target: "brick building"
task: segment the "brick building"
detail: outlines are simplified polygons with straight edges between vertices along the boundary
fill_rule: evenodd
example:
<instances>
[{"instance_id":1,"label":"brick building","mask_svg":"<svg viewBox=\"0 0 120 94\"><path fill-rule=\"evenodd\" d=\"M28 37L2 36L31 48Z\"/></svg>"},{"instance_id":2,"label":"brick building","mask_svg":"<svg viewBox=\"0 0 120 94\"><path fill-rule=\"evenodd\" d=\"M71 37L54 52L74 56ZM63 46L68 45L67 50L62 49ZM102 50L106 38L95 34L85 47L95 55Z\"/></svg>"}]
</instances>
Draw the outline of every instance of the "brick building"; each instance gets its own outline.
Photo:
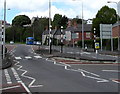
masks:
<instances>
[{"instance_id":1,"label":"brick building","mask_svg":"<svg viewBox=\"0 0 120 94\"><path fill-rule=\"evenodd\" d=\"M115 23L112 27L112 34L113 38L117 38L120 37L120 21L119 23Z\"/></svg>"}]
</instances>

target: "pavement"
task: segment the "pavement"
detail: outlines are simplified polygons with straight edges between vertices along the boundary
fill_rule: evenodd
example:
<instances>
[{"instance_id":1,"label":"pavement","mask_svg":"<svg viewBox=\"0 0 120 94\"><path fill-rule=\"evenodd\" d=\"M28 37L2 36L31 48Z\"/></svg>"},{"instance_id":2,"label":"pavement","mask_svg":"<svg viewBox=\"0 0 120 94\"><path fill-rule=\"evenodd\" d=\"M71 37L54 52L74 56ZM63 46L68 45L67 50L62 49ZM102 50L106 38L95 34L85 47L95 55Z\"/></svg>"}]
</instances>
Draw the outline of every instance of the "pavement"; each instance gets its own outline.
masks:
<instances>
[{"instance_id":1,"label":"pavement","mask_svg":"<svg viewBox=\"0 0 120 94\"><path fill-rule=\"evenodd\" d=\"M49 58L56 57L70 58L75 59L81 60L96 61L107 61L116 62L116 59L110 58L94 58L90 56L85 56L81 54L83 52L87 52L94 53L95 55L96 51L95 53L93 49L81 50L81 52L80 54L72 53L65 53L67 52L59 53L61 52L53 47L52 49L52 53L50 55L49 50L50 49L45 49L44 45L43 47L37 48L33 47L36 53L37 53ZM100 51L99 49L98 53L102 55L106 55L110 56L108 55L115 56L117 56L120 60L120 53L119 52L115 52L114 50L114 52L108 51ZM117 61L119 61L118 59Z\"/></svg>"},{"instance_id":2,"label":"pavement","mask_svg":"<svg viewBox=\"0 0 120 94\"><path fill-rule=\"evenodd\" d=\"M52 48L52 52L50 55L49 50L50 49L45 49L45 46L43 46L39 47L35 45L31 47L33 48L33 50L38 54L40 54L46 57L50 58L55 57L59 57L68 58L81 60L94 61L109 61L114 62L117 60L113 59L106 59L108 58L105 59L101 58L97 58L87 57L80 54L78 54L72 53L74 54L66 53L62 52L64 53L59 53L61 52L57 50ZM2 62L1 66L0 64L0 69L5 69L11 66L12 66L13 62L12 58L10 54L10 52L16 47L13 45L8 45L6 46L8 50L8 54L7 52L5 59L1 60ZM99 54L109 55L116 56L120 57L120 52L116 52L106 51L98 51ZM85 51L84 49L84 52L94 52L94 50L92 49L88 49ZM118 61L120 61L119 59Z\"/></svg>"}]
</instances>

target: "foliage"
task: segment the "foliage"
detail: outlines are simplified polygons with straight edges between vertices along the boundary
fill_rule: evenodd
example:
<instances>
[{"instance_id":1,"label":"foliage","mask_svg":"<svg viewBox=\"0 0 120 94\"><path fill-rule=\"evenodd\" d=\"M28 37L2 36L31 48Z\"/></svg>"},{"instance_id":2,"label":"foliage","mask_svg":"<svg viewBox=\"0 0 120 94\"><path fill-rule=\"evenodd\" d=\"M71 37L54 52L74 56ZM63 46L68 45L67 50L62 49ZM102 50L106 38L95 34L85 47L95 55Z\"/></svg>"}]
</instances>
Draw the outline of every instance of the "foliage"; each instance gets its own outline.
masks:
<instances>
[{"instance_id":1,"label":"foliage","mask_svg":"<svg viewBox=\"0 0 120 94\"><path fill-rule=\"evenodd\" d=\"M93 28L96 28L96 34L99 38L100 34L100 26L98 25L103 24L114 24L117 20L117 14L115 10L116 9L110 8L107 6L105 6L101 8L98 12L96 16L97 17L93 19L93 23L92 30L93 32Z\"/></svg>"},{"instance_id":2,"label":"foliage","mask_svg":"<svg viewBox=\"0 0 120 94\"><path fill-rule=\"evenodd\" d=\"M61 27L62 25L64 29L65 28L67 27L68 18L64 15L61 20Z\"/></svg>"},{"instance_id":3,"label":"foliage","mask_svg":"<svg viewBox=\"0 0 120 94\"><path fill-rule=\"evenodd\" d=\"M75 22L77 22L77 24L82 24L82 19L77 18L73 18L72 20L72 24Z\"/></svg>"},{"instance_id":4,"label":"foliage","mask_svg":"<svg viewBox=\"0 0 120 94\"><path fill-rule=\"evenodd\" d=\"M52 26L55 27L59 28L61 25L62 15L58 14L55 14L53 19Z\"/></svg>"},{"instance_id":5,"label":"foliage","mask_svg":"<svg viewBox=\"0 0 120 94\"><path fill-rule=\"evenodd\" d=\"M15 17L12 21L12 25L15 26L22 26L28 24L32 23L31 22L30 18L28 16L24 15L19 15Z\"/></svg>"},{"instance_id":6,"label":"foliage","mask_svg":"<svg viewBox=\"0 0 120 94\"><path fill-rule=\"evenodd\" d=\"M61 17L63 16L59 14L55 14L53 19L52 26L53 28L58 27L56 28L60 28L60 26L63 26L65 29L67 26L68 18L65 16Z\"/></svg>"}]
</instances>

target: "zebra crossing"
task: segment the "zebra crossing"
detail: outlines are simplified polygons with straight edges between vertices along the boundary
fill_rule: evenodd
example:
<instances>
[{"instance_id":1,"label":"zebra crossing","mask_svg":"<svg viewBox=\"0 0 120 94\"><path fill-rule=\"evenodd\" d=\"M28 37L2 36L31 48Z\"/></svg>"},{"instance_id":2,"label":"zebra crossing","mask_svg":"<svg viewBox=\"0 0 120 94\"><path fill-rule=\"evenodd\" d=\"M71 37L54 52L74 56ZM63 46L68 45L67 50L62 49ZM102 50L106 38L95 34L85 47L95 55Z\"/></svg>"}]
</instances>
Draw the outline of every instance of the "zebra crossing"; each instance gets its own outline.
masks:
<instances>
[{"instance_id":1,"label":"zebra crossing","mask_svg":"<svg viewBox=\"0 0 120 94\"><path fill-rule=\"evenodd\" d=\"M43 57L39 56L26 56L24 57L15 57L16 60L29 59L41 59Z\"/></svg>"}]
</instances>

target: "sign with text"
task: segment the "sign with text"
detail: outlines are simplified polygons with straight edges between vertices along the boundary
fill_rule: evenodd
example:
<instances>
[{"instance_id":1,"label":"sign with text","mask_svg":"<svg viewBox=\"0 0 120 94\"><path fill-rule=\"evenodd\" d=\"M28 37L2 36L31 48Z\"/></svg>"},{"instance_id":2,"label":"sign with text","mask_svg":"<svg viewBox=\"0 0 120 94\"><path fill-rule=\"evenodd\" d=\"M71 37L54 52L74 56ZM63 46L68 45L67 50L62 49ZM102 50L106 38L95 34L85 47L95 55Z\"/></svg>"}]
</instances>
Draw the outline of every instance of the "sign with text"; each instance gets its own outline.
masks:
<instances>
[{"instance_id":1,"label":"sign with text","mask_svg":"<svg viewBox=\"0 0 120 94\"><path fill-rule=\"evenodd\" d=\"M100 38L103 39L111 39L112 35L112 24L100 24Z\"/></svg>"}]
</instances>

